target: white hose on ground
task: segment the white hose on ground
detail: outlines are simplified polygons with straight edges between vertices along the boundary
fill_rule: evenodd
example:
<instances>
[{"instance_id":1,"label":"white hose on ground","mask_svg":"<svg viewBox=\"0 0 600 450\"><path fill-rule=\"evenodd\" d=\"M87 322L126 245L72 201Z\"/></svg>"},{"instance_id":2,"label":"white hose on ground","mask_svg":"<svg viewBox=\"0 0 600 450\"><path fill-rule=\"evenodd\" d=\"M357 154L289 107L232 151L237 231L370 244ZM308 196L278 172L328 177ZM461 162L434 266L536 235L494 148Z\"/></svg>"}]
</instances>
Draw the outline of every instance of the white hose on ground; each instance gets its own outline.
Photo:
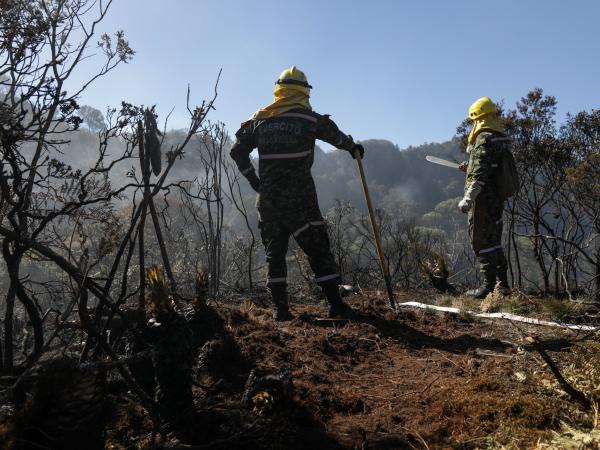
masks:
<instances>
[{"instance_id":1,"label":"white hose on ground","mask_svg":"<svg viewBox=\"0 0 600 450\"><path fill-rule=\"evenodd\" d=\"M406 302L397 304L400 307L409 307L432 310L456 314L463 312L470 314L476 317L492 319L503 319L537 325L565 328L580 331L595 331L600 330L600 327L585 325L566 324L521 316L516 315L509 313L504 313L500 312L494 313L482 313L471 311L462 311L458 308L452 307L446 307L426 304L418 302Z\"/></svg>"}]
</instances>

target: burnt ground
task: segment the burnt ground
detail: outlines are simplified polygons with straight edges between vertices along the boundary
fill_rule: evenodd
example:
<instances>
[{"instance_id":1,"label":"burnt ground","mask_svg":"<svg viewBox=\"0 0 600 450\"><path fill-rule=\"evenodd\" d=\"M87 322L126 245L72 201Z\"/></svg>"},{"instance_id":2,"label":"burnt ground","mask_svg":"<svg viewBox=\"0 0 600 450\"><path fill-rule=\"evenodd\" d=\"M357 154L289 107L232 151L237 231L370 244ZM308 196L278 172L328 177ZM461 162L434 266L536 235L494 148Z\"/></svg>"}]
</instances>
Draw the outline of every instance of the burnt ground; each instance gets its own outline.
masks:
<instances>
[{"instance_id":1,"label":"burnt ground","mask_svg":"<svg viewBox=\"0 0 600 450\"><path fill-rule=\"evenodd\" d=\"M153 430L150 418L116 375L109 379L104 417L106 449L163 448L200 449L366 449L440 448L463 449L586 448L599 449L600 423L596 401L600 398L600 335L503 321L478 320L470 314L454 315L422 310L391 311L381 293L367 292L347 300L360 313L351 321L320 321L327 308L316 301L291 304L295 320L278 324L271 319L271 310L257 299L212 306L205 311L202 325L210 339L202 348L194 366L194 400L197 411L186 431ZM562 388L539 350L546 354L572 389L585 395L586 403L578 402ZM426 292L397 292L397 301L436 300ZM263 382L249 388L247 381L253 368ZM90 441L79 448L95 448Z\"/></svg>"},{"instance_id":2,"label":"burnt ground","mask_svg":"<svg viewBox=\"0 0 600 450\"><path fill-rule=\"evenodd\" d=\"M270 319L270 310L247 300L237 307L215 307L222 328L209 346L215 349L196 370L195 400L199 411L194 448L351 449L452 448L565 448L552 441L566 424L584 432L598 426L598 416L590 405L580 405L561 389L554 376L527 337L535 337L538 346L547 352L569 383L592 399L598 398L600 347L599 336L546 327L518 325L505 321L480 321L467 314L461 316L410 310L394 312L387 308L385 299L376 293L353 297L349 301L361 314L351 322L317 321L326 311L325 306L305 304L291 306L296 319L279 324ZM112 414L107 425L108 448L136 448L150 445L149 419L112 397ZM273 405L264 409L242 400L244 385L252 368L276 375L289 368L293 381L293 391L285 392L275 385L271 390ZM416 293L398 293L400 301L415 300ZM169 434L161 443L177 447L176 440ZM591 444L571 448L599 448L593 438Z\"/></svg>"}]
</instances>

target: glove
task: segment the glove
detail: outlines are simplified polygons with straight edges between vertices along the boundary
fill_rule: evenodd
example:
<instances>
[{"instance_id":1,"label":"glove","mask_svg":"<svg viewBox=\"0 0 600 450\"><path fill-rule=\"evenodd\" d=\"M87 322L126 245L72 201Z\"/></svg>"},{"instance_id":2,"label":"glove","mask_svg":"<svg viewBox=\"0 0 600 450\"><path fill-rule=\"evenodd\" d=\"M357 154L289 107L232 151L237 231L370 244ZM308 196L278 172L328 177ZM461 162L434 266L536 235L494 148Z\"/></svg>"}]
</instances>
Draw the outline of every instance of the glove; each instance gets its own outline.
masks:
<instances>
[{"instance_id":1,"label":"glove","mask_svg":"<svg viewBox=\"0 0 600 450\"><path fill-rule=\"evenodd\" d=\"M471 200L467 198L463 198L458 204L458 206L462 213L467 213L470 209L472 205L472 200Z\"/></svg>"},{"instance_id":2,"label":"glove","mask_svg":"<svg viewBox=\"0 0 600 450\"><path fill-rule=\"evenodd\" d=\"M458 169L466 174L468 166L468 162L463 162L459 165Z\"/></svg>"},{"instance_id":3,"label":"glove","mask_svg":"<svg viewBox=\"0 0 600 450\"><path fill-rule=\"evenodd\" d=\"M351 147L350 152L353 158L356 159L356 152L358 152L360 156L360 159L363 159L365 150L364 151L364 147L360 144L354 144L352 148Z\"/></svg>"}]
</instances>

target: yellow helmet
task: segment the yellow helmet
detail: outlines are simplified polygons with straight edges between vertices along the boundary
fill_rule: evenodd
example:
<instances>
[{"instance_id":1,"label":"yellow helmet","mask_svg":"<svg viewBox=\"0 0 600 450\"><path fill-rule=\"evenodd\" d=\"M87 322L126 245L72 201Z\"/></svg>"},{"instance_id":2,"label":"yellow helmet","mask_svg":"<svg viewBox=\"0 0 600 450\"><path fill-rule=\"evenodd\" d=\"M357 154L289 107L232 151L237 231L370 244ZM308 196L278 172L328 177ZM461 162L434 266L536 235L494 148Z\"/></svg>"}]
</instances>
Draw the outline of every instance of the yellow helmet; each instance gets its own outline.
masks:
<instances>
[{"instance_id":1,"label":"yellow helmet","mask_svg":"<svg viewBox=\"0 0 600 450\"><path fill-rule=\"evenodd\" d=\"M283 85L291 89L297 90L306 94L309 95L309 90L313 87L307 82L307 78L304 72L299 69L295 66L285 69L281 74L276 82L276 85Z\"/></svg>"},{"instance_id":2,"label":"yellow helmet","mask_svg":"<svg viewBox=\"0 0 600 450\"><path fill-rule=\"evenodd\" d=\"M483 97L475 101L470 107L468 113L468 118L472 120L476 120L487 114L493 113L497 112L497 108L491 99L487 97Z\"/></svg>"}]
</instances>

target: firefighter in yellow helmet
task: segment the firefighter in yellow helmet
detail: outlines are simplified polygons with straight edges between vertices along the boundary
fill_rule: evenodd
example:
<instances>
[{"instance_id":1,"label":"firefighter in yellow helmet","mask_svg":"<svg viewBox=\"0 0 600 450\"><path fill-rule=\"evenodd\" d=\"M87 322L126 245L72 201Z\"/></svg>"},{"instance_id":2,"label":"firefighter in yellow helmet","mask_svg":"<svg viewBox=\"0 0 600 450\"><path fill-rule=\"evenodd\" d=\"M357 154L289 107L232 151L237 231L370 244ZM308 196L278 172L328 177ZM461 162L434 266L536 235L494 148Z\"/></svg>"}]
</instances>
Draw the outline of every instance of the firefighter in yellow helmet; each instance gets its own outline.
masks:
<instances>
[{"instance_id":1,"label":"firefighter in yellow helmet","mask_svg":"<svg viewBox=\"0 0 600 450\"><path fill-rule=\"evenodd\" d=\"M469 109L468 118L473 122L468 142L469 163L465 168L466 176L464 195L458 206L462 212L468 213L468 223L471 242L483 276L482 286L467 292L467 295L477 298L485 298L495 287L497 280L503 292L508 291L507 268L507 261L504 254L501 240L503 227L502 220L505 199L499 192L498 172L501 166L503 153L510 145L510 140L504 132L504 125L492 100L486 97L476 100Z\"/></svg>"},{"instance_id":2,"label":"firefighter in yellow helmet","mask_svg":"<svg viewBox=\"0 0 600 450\"><path fill-rule=\"evenodd\" d=\"M319 209L315 185L311 173L314 157L315 140L319 139L362 158L364 151L363 147L353 141L352 137L340 131L328 115L322 115L313 111L309 101L311 87L304 72L293 66L284 70L275 83L273 102L255 113L236 133L236 140L230 152L240 171L258 194L257 203L261 236L265 249L268 274L267 285L276 308L274 315L275 320L289 320L291 316L288 305L286 256L289 240L292 236L307 256L315 277L330 305L329 312L330 317L351 315L351 308L341 300L338 288L341 281L338 267L332 255L325 222ZM250 159L250 153L258 147L258 176Z\"/></svg>"}]
</instances>

